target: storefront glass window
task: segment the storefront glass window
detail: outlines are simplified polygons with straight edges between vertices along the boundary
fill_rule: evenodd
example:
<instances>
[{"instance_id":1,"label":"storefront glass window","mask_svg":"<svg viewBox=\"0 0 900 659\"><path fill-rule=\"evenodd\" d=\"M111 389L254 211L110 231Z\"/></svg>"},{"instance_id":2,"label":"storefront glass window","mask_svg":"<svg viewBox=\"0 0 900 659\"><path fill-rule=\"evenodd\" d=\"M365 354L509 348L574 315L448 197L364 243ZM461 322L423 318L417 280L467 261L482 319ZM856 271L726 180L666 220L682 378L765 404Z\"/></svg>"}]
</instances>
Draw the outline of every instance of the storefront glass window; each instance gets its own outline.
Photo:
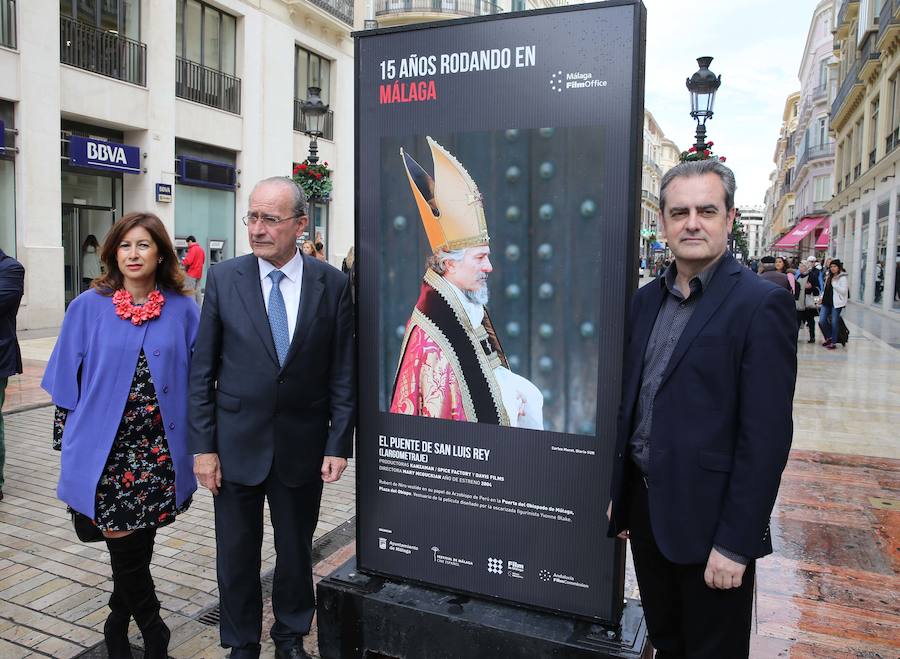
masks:
<instances>
[{"instance_id":1,"label":"storefront glass window","mask_svg":"<svg viewBox=\"0 0 900 659\"><path fill-rule=\"evenodd\" d=\"M113 179L103 176L64 171L62 175L62 203L69 204L94 206L111 208L115 207L113 196Z\"/></svg>"},{"instance_id":2,"label":"storefront glass window","mask_svg":"<svg viewBox=\"0 0 900 659\"><path fill-rule=\"evenodd\" d=\"M10 160L0 159L0 247L7 255L16 256L15 205L15 177L14 162Z\"/></svg>"},{"instance_id":3,"label":"storefront glass window","mask_svg":"<svg viewBox=\"0 0 900 659\"><path fill-rule=\"evenodd\" d=\"M10 150L0 157L0 249L12 256L16 256L16 218L15 195L15 163L14 158L15 152ZM14 128L14 107L12 103L5 101L0 101L0 119L8 129ZM8 139L4 134L0 134L0 145L4 145L11 149L15 147L15 140L11 132Z\"/></svg>"},{"instance_id":4,"label":"storefront glass window","mask_svg":"<svg viewBox=\"0 0 900 659\"><path fill-rule=\"evenodd\" d=\"M195 236L199 245L203 248L206 258L201 286L204 286L209 264L234 257L235 228L234 224L235 212L235 192L228 190L219 190L176 184L175 189L175 239L184 239L190 235ZM225 242L220 251L210 250L211 241Z\"/></svg>"}]
</instances>

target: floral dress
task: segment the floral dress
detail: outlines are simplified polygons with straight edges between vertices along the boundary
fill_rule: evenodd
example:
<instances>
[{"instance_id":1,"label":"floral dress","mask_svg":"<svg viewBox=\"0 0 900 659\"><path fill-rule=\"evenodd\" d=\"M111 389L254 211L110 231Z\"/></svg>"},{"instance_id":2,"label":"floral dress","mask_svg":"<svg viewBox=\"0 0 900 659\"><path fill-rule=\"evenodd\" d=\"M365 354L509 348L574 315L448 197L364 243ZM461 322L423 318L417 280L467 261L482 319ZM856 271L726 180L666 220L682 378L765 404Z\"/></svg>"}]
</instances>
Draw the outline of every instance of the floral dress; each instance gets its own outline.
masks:
<instances>
[{"instance_id":1,"label":"floral dress","mask_svg":"<svg viewBox=\"0 0 900 659\"><path fill-rule=\"evenodd\" d=\"M141 350L120 424L96 489L95 523L100 529L108 531L122 531L164 526L174 521L176 515L186 511L192 501L189 499L176 508L175 473L171 455L167 443L159 405L146 356ZM67 409L57 407L54 422L54 448L60 450Z\"/></svg>"}]
</instances>

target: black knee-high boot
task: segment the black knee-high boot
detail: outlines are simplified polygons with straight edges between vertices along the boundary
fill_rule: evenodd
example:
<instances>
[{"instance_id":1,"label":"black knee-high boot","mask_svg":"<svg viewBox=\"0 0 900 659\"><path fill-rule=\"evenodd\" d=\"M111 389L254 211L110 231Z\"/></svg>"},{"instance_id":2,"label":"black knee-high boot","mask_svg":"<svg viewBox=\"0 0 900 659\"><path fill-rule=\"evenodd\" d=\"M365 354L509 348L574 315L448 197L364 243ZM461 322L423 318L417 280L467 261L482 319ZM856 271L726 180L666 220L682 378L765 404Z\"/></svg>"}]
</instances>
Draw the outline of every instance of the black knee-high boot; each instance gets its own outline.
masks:
<instances>
[{"instance_id":1,"label":"black knee-high boot","mask_svg":"<svg viewBox=\"0 0 900 659\"><path fill-rule=\"evenodd\" d=\"M107 538L106 542L109 549L115 584L135 621L142 632L145 650L144 657L150 659L165 659L171 632L159 616L160 604L156 594L150 570L150 565L155 537L155 529L142 529L120 538Z\"/></svg>"},{"instance_id":2,"label":"black knee-high boot","mask_svg":"<svg viewBox=\"0 0 900 659\"><path fill-rule=\"evenodd\" d=\"M128 634L128 630L131 616L130 611L114 582L114 588L109 600L110 613L104 625L104 637L109 659L133 659Z\"/></svg>"}]
</instances>

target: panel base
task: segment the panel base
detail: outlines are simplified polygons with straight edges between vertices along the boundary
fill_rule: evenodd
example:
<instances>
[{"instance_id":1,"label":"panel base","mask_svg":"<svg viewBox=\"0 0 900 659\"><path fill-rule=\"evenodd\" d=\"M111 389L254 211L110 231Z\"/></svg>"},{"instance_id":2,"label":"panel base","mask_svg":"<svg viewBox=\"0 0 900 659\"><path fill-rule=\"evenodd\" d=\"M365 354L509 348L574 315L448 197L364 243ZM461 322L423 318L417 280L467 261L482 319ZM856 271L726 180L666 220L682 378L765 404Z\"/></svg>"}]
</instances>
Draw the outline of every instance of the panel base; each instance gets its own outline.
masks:
<instances>
[{"instance_id":1,"label":"panel base","mask_svg":"<svg viewBox=\"0 0 900 659\"><path fill-rule=\"evenodd\" d=\"M318 584L318 642L322 659L458 659L463 656L469 659L533 659L541 657L556 657L570 659L601 659L608 658L651 659L653 655L640 602L627 599L619 628L614 628L455 594L358 572L354 557Z\"/></svg>"}]
</instances>

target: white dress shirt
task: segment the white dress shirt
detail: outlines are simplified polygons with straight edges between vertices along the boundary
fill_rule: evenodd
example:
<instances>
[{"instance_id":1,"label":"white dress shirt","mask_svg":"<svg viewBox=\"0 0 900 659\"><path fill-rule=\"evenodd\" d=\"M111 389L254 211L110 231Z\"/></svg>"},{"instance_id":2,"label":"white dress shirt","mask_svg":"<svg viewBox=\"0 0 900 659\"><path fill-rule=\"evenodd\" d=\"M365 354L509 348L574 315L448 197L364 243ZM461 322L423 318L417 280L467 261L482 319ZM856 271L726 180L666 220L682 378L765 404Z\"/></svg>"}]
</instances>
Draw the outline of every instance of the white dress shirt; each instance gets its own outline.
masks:
<instances>
[{"instance_id":1,"label":"white dress shirt","mask_svg":"<svg viewBox=\"0 0 900 659\"><path fill-rule=\"evenodd\" d=\"M279 287L284 300L287 317L289 337L292 342L297 323L301 296L301 289L303 269L303 258L298 250L292 259L280 269L285 275L281 280ZM276 269L274 265L258 257L261 287L266 310L268 310L269 297L272 287L272 279L267 275Z\"/></svg>"},{"instance_id":2,"label":"white dress shirt","mask_svg":"<svg viewBox=\"0 0 900 659\"><path fill-rule=\"evenodd\" d=\"M544 430L542 413L543 397L540 391L532 382L502 366L497 366L493 371L501 392L502 401L506 410L511 426L524 428ZM483 306L470 301L458 287L448 281L451 287L457 295L473 327L481 325L485 314Z\"/></svg>"}]
</instances>

